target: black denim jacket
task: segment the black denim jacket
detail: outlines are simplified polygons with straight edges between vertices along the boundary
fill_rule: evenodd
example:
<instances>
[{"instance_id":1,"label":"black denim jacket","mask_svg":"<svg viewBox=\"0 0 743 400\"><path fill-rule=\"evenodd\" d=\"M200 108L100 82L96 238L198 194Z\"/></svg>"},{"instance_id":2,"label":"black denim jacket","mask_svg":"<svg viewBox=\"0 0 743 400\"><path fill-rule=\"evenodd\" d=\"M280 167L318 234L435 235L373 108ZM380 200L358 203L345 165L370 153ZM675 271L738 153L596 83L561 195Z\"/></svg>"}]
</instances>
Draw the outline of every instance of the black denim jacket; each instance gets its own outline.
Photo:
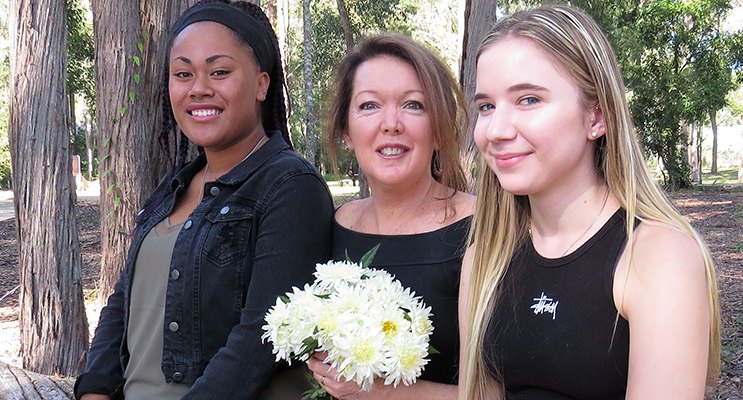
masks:
<instances>
[{"instance_id":1,"label":"black denim jacket","mask_svg":"<svg viewBox=\"0 0 743 400\"><path fill-rule=\"evenodd\" d=\"M324 181L315 168L287 147L280 135L276 134L254 154L215 182L206 184L204 198L182 227L174 248L166 297L162 369L167 382L193 385L184 399L254 399L278 368L270 346L260 340L265 314L281 294L312 280L315 263L329 260L331 241L332 199ZM148 231L170 214L178 196L184 192L195 174L202 169L206 161L203 155L186 167L170 182L163 182L157 190L174 189L146 220L137 226L124 270L101 315L84 374L76 382L76 397L88 393L112 394L123 387L123 374L129 359L126 341L130 287L138 251Z\"/></svg>"}]
</instances>

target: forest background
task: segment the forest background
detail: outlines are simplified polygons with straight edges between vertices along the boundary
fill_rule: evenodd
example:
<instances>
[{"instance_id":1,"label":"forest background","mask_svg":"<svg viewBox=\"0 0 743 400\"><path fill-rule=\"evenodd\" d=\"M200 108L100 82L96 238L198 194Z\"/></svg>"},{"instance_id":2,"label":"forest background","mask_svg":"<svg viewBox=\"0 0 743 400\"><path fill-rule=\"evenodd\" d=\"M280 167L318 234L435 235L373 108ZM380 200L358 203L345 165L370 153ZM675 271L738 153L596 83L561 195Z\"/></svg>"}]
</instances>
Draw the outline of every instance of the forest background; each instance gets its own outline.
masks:
<instances>
[{"instance_id":1,"label":"forest background","mask_svg":"<svg viewBox=\"0 0 743 400\"><path fill-rule=\"evenodd\" d=\"M97 291L99 301L106 299L122 267L135 213L166 168L160 158L157 140L162 65L168 27L193 0L0 0L0 186L14 189L21 279L21 350L24 368L48 374L76 375L85 359L87 333L80 281L80 254L75 216L71 211L75 200L70 155L80 154L83 178L100 181L101 276ZM725 167L743 170L742 147L718 152L718 125L730 126L739 138L743 107L743 43L741 5L737 0L619 0L599 2L580 0L569 2L590 12L603 28L618 54L638 134L660 183L670 190L686 188ZM474 92L474 54L483 35L498 17L538 4L543 1L451 0L278 0L261 2L280 38L291 104L290 130L297 150L333 180L322 135L322 115L336 64L366 35L387 31L406 33L438 53L455 71L468 97ZM346 153L340 163L342 173L355 168L352 154ZM464 160L473 158L470 134L462 145Z\"/></svg>"}]
</instances>

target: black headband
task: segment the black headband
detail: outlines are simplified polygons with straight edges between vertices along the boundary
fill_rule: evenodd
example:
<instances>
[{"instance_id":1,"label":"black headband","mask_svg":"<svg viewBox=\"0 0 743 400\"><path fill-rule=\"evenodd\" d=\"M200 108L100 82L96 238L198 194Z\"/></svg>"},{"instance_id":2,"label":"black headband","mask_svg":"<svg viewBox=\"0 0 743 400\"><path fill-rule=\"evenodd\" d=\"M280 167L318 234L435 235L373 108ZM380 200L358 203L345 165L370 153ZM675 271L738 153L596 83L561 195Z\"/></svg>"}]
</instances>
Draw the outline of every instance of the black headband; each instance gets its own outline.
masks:
<instances>
[{"instance_id":1,"label":"black headband","mask_svg":"<svg viewBox=\"0 0 743 400\"><path fill-rule=\"evenodd\" d=\"M270 74L276 62L275 50L268 36L261 27L259 21L243 11L224 3L210 3L197 6L185 12L176 22L171 31L171 38L175 38L181 31L191 24L201 21L211 21L219 23L231 29L240 35L249 45L253 51L262 71Z\"/></svg>"}]
</instances>

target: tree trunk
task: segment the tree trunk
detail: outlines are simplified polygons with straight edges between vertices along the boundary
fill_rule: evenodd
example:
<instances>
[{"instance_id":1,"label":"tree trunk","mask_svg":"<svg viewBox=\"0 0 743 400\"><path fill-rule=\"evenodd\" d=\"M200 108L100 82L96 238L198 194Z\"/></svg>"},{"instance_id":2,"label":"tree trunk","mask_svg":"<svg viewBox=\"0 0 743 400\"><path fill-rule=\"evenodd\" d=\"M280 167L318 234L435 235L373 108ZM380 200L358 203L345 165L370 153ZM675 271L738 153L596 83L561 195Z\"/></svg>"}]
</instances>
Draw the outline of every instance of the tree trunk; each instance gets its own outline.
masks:
<instances>
[{"instance_id":1,"label":"tree trunk","mask_svg":"<svg viewBox=\"0 0 743 400\"><path fill-rule=\"evenodd\" d=\"M68 93L67 96L68 100L68 104L69 118L68 123L70 136L70 140L74 143L76 143L76 139L77 134L76 129L75 101L75 97L74 93ZM73 148L74 153L76 149Z\"/></svg>"},{"instance_id":2,"label":"tree trunk","mask_svg":"<svg viewBox=\"0 0 743 400\"><path fill-rule=\"evenodd\" d=\"M740 165L739 163L738 177L738 181L739 183L743 183L743 154L741 157Z\"/></svg>"},{"instance_id":3,"label":"tree trunk","mask_svg":"<svg viewBox=\"0 0 743 400\"><path fill-rule=\"evenodd\" d=\"M314 130L315 122L312 69L312 41L310 0L303 0L303 19L304 49L304 71L306 119L305 120L305 157L311 164L315 165L315 139Z\"/></svg>"},{"instance_id":4,"label":"tree trunk","mask_svg":"<svg viewBox=\"0 0 743 400\"><path fill-rule=\"evenodd\" d=\"M123 0L118 2L92 0L94 25L98 138L100 163L99 168L101 191L101 266L98 299L103 304L111 293L123 267L134 227L134 217L144 201L151 193L165 169L160 161L157 136L161 129L161 101L164 89L162 79L167 51L169 28L175 20L193 1L179 2L172 0Z\"/></svg>"},{"instance_id":5,"label":"tree trunk","mask_svg":"<svg viewBox=\"0 0 743 400\"><path fill-rule=\"evenodd\" d=\"M353 32L351 28L349 14L344 0L336 0L342 28L343 28L344 37L347 49L347 54L351 52L354 46ZM359 165L359 167L357 175L360 189L359 194L359 198L366 198L370 196L370 189L367 176Z\"/></svg>"},{"instance_id":6,"label":"tree trunk","mask_svg":"<svg viewBox=\"0 0 743 400\"><path fill-rule=\"evenodd\" d=\"M350 53L354 46L354 42L353 35L350 24L349 15L344 0L336 0L339 13L342 28L343 28L344 37L347 49L347 53Z\"/></svg>"},{"instance_id":7,"label":"tree trunk","mask_svg":"<svg viewBox=\"0 0 743 400\"><path fill-rule=\"evenodd\" d=\"M289 0L276 0L276 26L278 33L278 40L282 64L284 68L284 73L288 74L289 47L289 40L290 18L289 13L290 7ZM288 103L288 97L284 99L287 103L287 110L290 110L290 106Z\"/></svg>"},{"instance_id":8,"label":"tree trunk","mask_svg":"<svg viewBox=\"0 0 743 400\"><path fill-rule=\"evenodd\" d=\"M87 170L88 174L87 179L92 181L94 174L94 159L95 153L94 149L96 145L92 127L92 115L86 112L85 121L86 143L87 165Z\"/></svg>"},{"instance_id":9,"label":"tree trunk","mask_svg":"<svg viewBox=\"0 0 743 400\"><path fill-rule=\"evenodd\" d=\"M711 173L714 174L718 173L717 157L718 143L718 132L716 120L716 113L717 112L713 111L709 113L712 130L712 158Z\"/></svg>"},{"instance_id":10,"label":"tree trunk","mask_svg":"<svg viewBox=\"0 0 743 400\"><path fill-rule=\"evenodd\" d=\"M701 173L700 169L698 147L699 149L698 142L700 141L700 137L699 133L697 129L697 125L695 123L690 125L690 151L689 158L691 166L691 178L692 182L701 183Z\"/></svg>"},{"instance_id":11,"label":"tree trunk","mask_svg":"<svg viewBox=\"0 0 743 400\"><path fill-rule=\"evenodd\" d=\"M81 259L74 207L76 197L71 165L66 86L66 36L65 0L12 0L10 9L11 59L11 73L10 142L21 284L20 299L21 353L24 368L39 373L73 376L82 372L86 359L88 328L83 300L81 277Z\"/></svg>"},{"instance_id":12,"label":"tree trunk","mask_svg":"<svg viewBox=\"0 0 743 400\"><path fill-rule=\"evenodd\" d=\"M470 118L470 123L463 137L464 143L460 143L462 164L466 171L471 171L477 151L472 132L477 118L477 111L473 102L476 83L476 57L480 44L496 21L496 11L498 4L498 0L466 0L464 14L464 21L463 44L459 75L468 108L468 114ZM475 177L468 175L468 182L473 185Z\"/></svg>"}]
</instances>

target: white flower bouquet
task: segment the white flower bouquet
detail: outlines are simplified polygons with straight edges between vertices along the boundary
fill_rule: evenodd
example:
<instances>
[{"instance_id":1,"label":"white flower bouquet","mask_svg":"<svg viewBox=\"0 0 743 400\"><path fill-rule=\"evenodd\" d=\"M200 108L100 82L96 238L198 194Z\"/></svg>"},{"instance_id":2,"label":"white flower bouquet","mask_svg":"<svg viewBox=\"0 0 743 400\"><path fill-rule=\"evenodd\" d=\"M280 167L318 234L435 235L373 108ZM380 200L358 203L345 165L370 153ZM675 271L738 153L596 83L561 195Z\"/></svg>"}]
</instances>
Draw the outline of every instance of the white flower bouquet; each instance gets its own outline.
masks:
<instances>
[{"instance_id":1,"label":"white flower bouquet","mask_svg":"<svg viewBox=\"0 0 743 400\"><path fill-rule=\"evenodd\" d=\"M350 261L331 261L325 264L317 264L314 283L305 285L303 289L294 287L292 292L278 298L275 305L266 313L263 339L272 342L276 361L283 359L291 363L292 359L306 361L316 352L327 351L326 363L330 364L329 368L337 367L338 375L354 381L367 391L371 389L375 378L384 378L386 385L411 384L415 382L428 362L427 354L437 352L428 344L433 328L430 318L431 310L409 288L405 288L386 271L373 269L368 267L377 251L378 245L361 258L359 265ZM321 398L325 391L315 382L315 393L309 393L312 399Z\"/></svg>"}]
</instances>

